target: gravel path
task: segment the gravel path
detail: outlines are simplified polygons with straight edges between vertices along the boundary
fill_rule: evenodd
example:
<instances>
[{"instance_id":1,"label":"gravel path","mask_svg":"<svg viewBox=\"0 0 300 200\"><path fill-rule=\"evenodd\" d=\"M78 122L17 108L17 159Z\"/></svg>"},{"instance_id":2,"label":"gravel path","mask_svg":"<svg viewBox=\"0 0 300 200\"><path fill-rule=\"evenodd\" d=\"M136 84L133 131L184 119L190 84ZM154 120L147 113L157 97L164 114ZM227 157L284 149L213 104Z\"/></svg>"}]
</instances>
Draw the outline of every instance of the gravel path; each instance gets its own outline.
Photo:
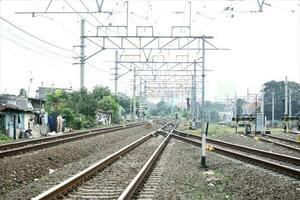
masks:
<instances>
[{"instance_id":1,"label":"gravel path","mask_svg":"<svg viewBox=\"0 0 300 200\"><path fill-rule=\"evenodd\" d=\"M157 126L150 129L146 129L143 127L137 127L94 137L63 144L34 152L18 156L5 158L0 160L0 182L1 194L0 199L27 199L38 194L42 191L48 189L53 184L59 183L63 179L65 179L90 165L98 160L102 159L118 150L122 147L132 142L158 128Z\"/></svg>"},{"instance_id":2,"label":"gravel path","mask_svg":"<svg viewBox=\"0 0 300 200\"><path fill-rule=\"evenodd\" d=\"M170 153L171 156L164 157L164 153L160 162L165 159L168 164L164 166L164 172L160 180L160 187L157 189L155 199L200 199L211 200L236 199L240 200L268 199L266 200L276 199L293 200L300 199L300 192L295 189L300 186L298 184L292 183L288 177L278 175L260 168L213 153L208 153L207 158L209 168L208 172L199 167L200 157L199 148L194 147L191 145L172 139L171 141L173 144Z\"/></svg>"}]
</instances>

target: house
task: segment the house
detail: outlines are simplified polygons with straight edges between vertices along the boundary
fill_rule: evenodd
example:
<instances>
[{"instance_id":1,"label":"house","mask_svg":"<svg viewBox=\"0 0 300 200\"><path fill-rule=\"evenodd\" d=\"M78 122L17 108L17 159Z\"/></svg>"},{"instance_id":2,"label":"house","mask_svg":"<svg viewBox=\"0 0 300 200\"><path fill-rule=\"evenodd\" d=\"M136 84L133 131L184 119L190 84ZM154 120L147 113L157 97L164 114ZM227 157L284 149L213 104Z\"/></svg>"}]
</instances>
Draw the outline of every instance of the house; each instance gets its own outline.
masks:
<instances>
[{"instance_id":1,"label":"house","mask_svg":"<svg viewBox=\"0 0 300 200\"><path fill-rule=\"evenodd\" d=\"M69 91L73 91L70 89L62 88L46 87L39 87L36 91L36 99L39 99L46 100L48 95L54 93L56 93L58 91L64 91L68 92Z\"/></svg>"},{"instance_id":2,"label":"house","mask_svg":"<svg viewBox=\"0 0 300 200\"><path fill-rule=\"evenodd\" d=\"M19 139L20 137L20 133L23 132L29 128L29 121L34 115L33 111L29 110L25 110L17 107L18 106L6 104L0 104L0 130L3 134L4 133L10 137L15 139Z\"/></svg>"},{"instance_id":3,"label":"house","mask_svg":"<svg viewBox=\"0 0 300 200\"><path fill-rule=\"evenodd\" d=\"M19 139L22 135L19 133L23 133L27 130L31 128L33 137L40 137L42 132L44 133L44 130L48 130L47 127L41 126L41 112L45 101L41 99L32 98L28 98L22 94L18 96L9 94L0 94L0 132L6 134L10 137L15 139Z\"/></svg>"}]
</instances>

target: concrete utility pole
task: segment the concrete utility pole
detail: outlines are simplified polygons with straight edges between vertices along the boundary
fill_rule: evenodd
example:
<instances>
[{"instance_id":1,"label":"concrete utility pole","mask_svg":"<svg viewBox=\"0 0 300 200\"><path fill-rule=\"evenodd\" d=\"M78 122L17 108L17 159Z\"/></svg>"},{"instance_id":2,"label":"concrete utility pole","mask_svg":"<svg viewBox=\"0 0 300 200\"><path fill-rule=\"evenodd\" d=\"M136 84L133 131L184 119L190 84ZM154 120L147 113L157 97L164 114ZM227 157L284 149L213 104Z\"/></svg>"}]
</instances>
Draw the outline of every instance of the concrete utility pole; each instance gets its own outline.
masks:
<instances>
[{"instance_id":1,"label":"concrete utility pole","mask_svg":"<svg viewBox=\"0 0 300 200\"><path fill-rule=\"evenodd\" d=\"M85 33L85 20L83 19L81 19L81 35L80 40L81 38L80 49L80 88L83 89L84 87L84 73L85 57L85 41L84 37Z\"/></svg>"},{"instance_id":2,"label":"concrete utility pole","mask_svg":"<svg viewBox=\"0 0 300 200\"><path fill-rule=\"evenodd\" d=\"M205 103L205 38L203 34L202 39L202 110L201 123L202 141L202 150L201 163L204 168L206 165L206 140L205 125L204 115Z\"/></svg>"},{"instance_id":3,"label":"concrete utility pole","mask_svg":"<svg viewBox=\"0 0 300 200\"><path fill-rule=\"evenodd\" d=\"M264 109L264 86L262 86L261 101L261 106L262 120L263 131L264 131L265 125Z\"/></svg>"},{"instance_id":4,"label":"concrete utility pole","mask_svg":"<svg viewBox=\"0 0 300 200\"><path fill-rule=\"evenodd\" d=\"M196 119L196 111L197 113L196 109L197 111L196 104L196 61L194 61L194 72L192 78L192 100L191 104L192 104L191 109L192 121L194 127L196 125L194 119Z\"/></svg>"},{"instance_id":5,"label":"concrete utility pole","mask_svg":"<svg viewBox=\"0 0 300 200\"><path fill-rule=\"evenodd\" d=\"M235 98L234 96L235 102L235 118L237 118L237 100L236 91L235 93Z\"/></svg>"},{"instance_id":6,"label":"concrete utility pole","mask_svg":"<svg viewBox=\"0 0 300 200\"><path fill-rule=\"evenodd\" d=\"M171 96L172 100L171 98L172 104L171 110L172 116L174 115L174 111L173 104L174 103L173 100L174 96L173 98L173 92L172 94L172 98Z\"/></svg>"},{"instance_id":7,"label":"concrete utility pole","mask_svg":"<svg viewBox=\"0 0 300 200\"><path fill-rule=\"evenodd\" d=\"M181 112L181 116L183 116L184 104L184 97L183 88L182 90L182 100L181 98L182 103Z\"/></svg>"},{"instance_id":8,"label":"concrete utility pole","mask_svg":"<svg viewBox=\"0 0 300 200\"><path fill-rule=\"evenodd\" d=\"M140 76L140 81L139 88L140 92L139 97L139 117L141 121L142 117L142 79Z\"/></svg>"},{"instance_id":9,"label":"concrete utility pole","mask_svg":"<svg viewBox=\"0 0 300 200\"><path fill-rule=\"evenodd\" d=\"M133 97L132 99L133 103L132 116L132 120L135 121L136 109L136 66L134 66L134 74L133 79L134 77L133 82Z\"/></svg>"},{"instance_id":10,"label":"concrete utility pole","mask_svg":"<svg viewBox=\"0 0 300 200\"><path fill-rule=\"evenodd\" d=\"M287 75L285 78L285 110L284 114L287 115L288 113L288 88Z\"/></svg>"},{"instance_id":11,"label":"concrete utility pole","mask_svg":"<svg viewBox=\"0 0 300 200\"><path fill-rule=\"evenodd\" d=\"M289 88L289 115L291 118L292 114L292 92ZM290 129L292 125L291 119L289 122Z\"/></svg>"},{"instance_id":12,"label":"concrete utility pole","mask_svg":"<svg viewBox=\"0 0 300 200\"><path fill-rule=\"evenodd\" d=\"M289 116L292 116L292 90L289 89Z\"/></svg>"},{"instance_id":13,"label":"concrete utility pole","mask_svg":"<svg viewBox=\"0 0 300 200\"><path fill-rule=\"evenodd\" d=\"M274 128L274 117L275 105L275 101L274 97L275 99L274 94L275 93L273 90L272 95L272 125Z\"/></svg>"},{"instance_id":14,"label":"concrete utility pole","mask_svg":"<svg viewBox=\"0 0 300 200\"><path fill-rule=\"evenodd\" d=\"M116 51L115 54L115 95L119 94L118 93L118 51Z\"/></svg>"}]
</instances>

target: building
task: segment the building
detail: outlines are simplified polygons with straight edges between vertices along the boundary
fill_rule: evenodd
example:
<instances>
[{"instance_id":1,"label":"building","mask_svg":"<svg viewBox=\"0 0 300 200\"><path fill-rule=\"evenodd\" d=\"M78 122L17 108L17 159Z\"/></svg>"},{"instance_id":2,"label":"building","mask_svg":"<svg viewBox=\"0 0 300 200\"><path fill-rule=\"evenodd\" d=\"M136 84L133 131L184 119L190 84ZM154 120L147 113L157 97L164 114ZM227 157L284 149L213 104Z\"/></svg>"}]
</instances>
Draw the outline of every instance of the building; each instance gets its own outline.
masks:
<instances>
[{"instance_id":1,"label":"building","mask_svg":"<svg viewBox=\"0 0 300 200\"><path fill-rule=\"evenodd\" d=\"M29 129L33 130L32 133L34 137L40 137L40 131L33 128L36 121L37 125L40 120L39 117L45 102L44 100L35 98L28 98L22 94L18 96L9 94L0 94L0 132L5 134L14 139L19 139L21 134L20 133L24 132Z\"/></svg>"},{"instance_id":2,"label":"building","mask_svg":"<svg viewBox=\"0 0 300 200\"><path fill-rule=\"evenodd\" d=\"M51 94L56 93L58 91L64 91L69 92L73 90L70 89L62 88L46 87L39 87L36 91L36 99L39 99L46 100L48 95Z\"/></svg>"}]
</instances>

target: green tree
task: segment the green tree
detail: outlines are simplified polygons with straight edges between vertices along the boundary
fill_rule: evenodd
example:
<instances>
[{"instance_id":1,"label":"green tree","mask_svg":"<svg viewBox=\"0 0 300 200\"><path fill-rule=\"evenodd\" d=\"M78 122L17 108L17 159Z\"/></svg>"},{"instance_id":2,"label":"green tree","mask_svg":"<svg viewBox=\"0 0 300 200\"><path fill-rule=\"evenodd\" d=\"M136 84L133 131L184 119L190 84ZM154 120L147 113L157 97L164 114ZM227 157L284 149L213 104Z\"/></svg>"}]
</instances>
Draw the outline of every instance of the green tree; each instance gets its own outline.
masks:
<instances>
[{"instance_id":1,"label":"green tree","mask_svg":"<svg viewBox=\"0 0 300 200\"><path fill-rule=\"evenodd\" d=\"M120 106L125 110L125 113L129 113L130 111L131 102L131 98L130 98L126 95L122 93L118 93L117 97L117 101Z\"/></svg>"},{"instance_id":2,"label":"green tree","mask_svg":"<svg viewBox=\"0 0 300 200\"><path fill-rule=\"evenodd\" d=\"M118 106L119 106L114 97L110 96L106 96L98 102L98 108L101 110L105 111L112 112L112 116L113 116L112 120L114 121L118 120L118 115L117 115L118 110Z\"/></svg>"},{"instance_id":3,"label":"green tree","mask_svg":"<svg viewBox=\"0 0 300 200\"><path fill-rule=\"evenodd\" d=\"M167 104L167 102L166 102L162 100L163 101L161 101L156 104L149 104L149 111L152 116L167 116L171 115L172 109L171 105Z\"/></svg>"},{"instance_id":4,"label":"green tree","mask_svg":"<svg viewBox=\"0 0 300 200\"><path fill-rule=\"evenodd\" d=\"M238 98L237 101L237 116L240 116L240 118L243 114L243 107L245 103L246 102L242 99Z\"/></svg>"},{"instance_id":5,"label":"green tree","mask_svg":"<svg viewBox=\"0 0 300 200\"><path fill-rule=\"evenodd\" d=\"M264 94L265 92L264 98L265 102L264 103L265 114L269 120L272 118L272 92L274 92L275 106L275 120L279 120L284 116L285 102L285 85L284 81L273 81L275 80L267 82L264 84ZM292 92L292 115L300 115L300 86L298 83L294 82L288 82L288 87Z\"/></svg>"},{"instance_id":6,"label":"green tree","mask_svg":"<svg viewBox=\"0 0 300 200\"><path fill-rule=\"evenodd\" d=\"M102 100L105 96L112 96L112 94L108 87L97 86L93 88L92 94L94 98L98 101Z\"/></svg>"}]
</instances>

